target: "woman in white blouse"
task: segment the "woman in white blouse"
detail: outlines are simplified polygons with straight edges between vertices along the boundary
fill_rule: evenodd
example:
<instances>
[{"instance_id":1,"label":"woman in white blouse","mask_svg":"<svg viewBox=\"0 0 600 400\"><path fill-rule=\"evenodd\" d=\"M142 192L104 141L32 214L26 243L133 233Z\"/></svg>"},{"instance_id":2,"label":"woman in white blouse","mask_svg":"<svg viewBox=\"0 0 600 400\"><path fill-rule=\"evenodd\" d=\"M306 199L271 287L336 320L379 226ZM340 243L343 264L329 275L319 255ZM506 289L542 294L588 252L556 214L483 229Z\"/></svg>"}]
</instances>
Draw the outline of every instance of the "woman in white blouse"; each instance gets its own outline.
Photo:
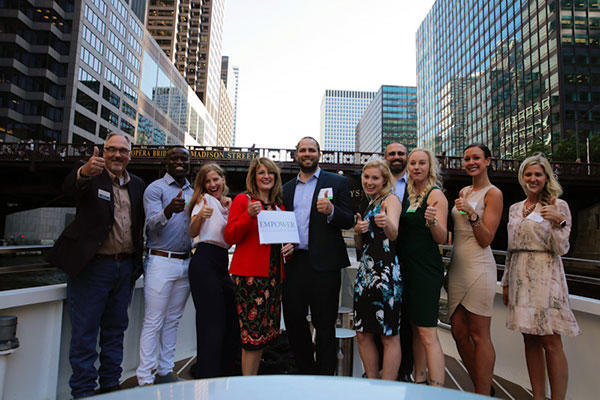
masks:
<instances>
[{"instance_id":1,"label":"woman in white blouse","mask_svg":"<svg viewBox=\"0 0 600 400\"><path fill-rule=\"evenodd\" d=\"M190 234L194 239L195 252L190 263L189 272L190 287L196 312L197 359L190 372L195 379L234 375L234 359L239 351L239 330L235 305L233 283L228 272L228 249L230 245L224 241L224 230L227 222L231 200L227 195L228 189L226 184L224 171L217 164L211 163L201 167L195 179L194 192L189 207L191 219Z\"/></svg>"}]
</instances>

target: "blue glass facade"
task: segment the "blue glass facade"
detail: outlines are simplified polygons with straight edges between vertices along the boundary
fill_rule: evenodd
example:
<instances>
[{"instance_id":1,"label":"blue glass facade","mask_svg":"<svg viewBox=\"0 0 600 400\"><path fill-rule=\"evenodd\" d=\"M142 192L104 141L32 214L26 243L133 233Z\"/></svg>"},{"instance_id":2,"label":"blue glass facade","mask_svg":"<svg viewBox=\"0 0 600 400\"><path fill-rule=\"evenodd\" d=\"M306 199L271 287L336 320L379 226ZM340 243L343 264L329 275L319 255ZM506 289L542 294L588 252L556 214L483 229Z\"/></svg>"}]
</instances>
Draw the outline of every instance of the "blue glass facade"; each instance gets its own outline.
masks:
<instances>
[{"instance_id":1,"label":"blue glass facade","mask_svg":"<svg viewBox=\"0 0 600 400\"><path fill-rule=\"evenodd\" d=\"M600 0L553 1L501 0L486 1L482 0L448 0L436 2L417 32L417 62L418 128L419 144L432 149L437 153L460 154L465 145L474 141L486 142L496 156L513 157L525 154L534 143L552 146L577 131L581 137L600 133L600 116L598 112L600 81Z\"/></svg>"},{"instance_id":2,"label":"blue glass facade","mask_svg":"<svg viewBox=\"0 0 600 400\"><path fill-rule=\"evenodd\" d=\"M410 150L417 146L417 119L416 108L417 104L416 87L394 86L385 85L380 88L375 97L361 117L356 129L356 150L363 152L383 152L388 144L395 142L403 143Z\"/></svg>"}]
</instances>

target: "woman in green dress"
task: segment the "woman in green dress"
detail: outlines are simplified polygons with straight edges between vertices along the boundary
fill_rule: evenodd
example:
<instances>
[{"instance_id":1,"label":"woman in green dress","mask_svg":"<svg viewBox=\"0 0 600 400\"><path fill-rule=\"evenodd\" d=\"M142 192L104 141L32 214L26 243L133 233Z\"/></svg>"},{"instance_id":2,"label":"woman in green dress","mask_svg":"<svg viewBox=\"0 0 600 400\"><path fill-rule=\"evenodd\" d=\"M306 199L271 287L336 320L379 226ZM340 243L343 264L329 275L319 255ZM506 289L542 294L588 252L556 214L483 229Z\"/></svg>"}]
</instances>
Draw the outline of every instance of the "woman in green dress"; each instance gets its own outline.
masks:
<instances>
[{"instance_id":1,"label":"woman in green dress","mask_svg":"<svg viewBox=\"0 0 600 400\"><path fill-rule=\"evenodd\" d=\"M437 160L429 150L415 149L408 155L408 174L407 185L408 197L403 205L399 228L398 241L399 258L406 268L405 286L408 315L413 328L413 345L415 368L414 379L416 383L428 383L435 386L444 386L445 368L444 357L437 333L438 309L440 292L445 268L437 245L446 242L448 202L440 188Z\"/></svg>"}]
</instances>

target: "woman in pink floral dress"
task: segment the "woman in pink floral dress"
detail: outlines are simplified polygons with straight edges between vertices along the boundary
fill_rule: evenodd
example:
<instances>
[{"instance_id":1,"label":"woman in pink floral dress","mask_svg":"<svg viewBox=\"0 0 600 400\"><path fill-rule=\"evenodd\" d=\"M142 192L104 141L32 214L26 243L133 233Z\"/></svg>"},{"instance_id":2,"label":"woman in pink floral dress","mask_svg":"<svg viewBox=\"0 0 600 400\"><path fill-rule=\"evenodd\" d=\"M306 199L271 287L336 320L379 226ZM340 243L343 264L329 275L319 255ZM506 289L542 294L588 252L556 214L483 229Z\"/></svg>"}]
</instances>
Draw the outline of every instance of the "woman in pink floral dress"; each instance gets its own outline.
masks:
<instances>
[{"instance_id":1,"label":"woman in pink floral dress","mask_svg":"<svg viewBox=\"0 0 600 400\"><path fill-rule=\"evenodd\" d=\"M541 155L535 155L524 160L519 169L519 181L527 196L525 200L510 206L508 228L508 250L504 275L502 280L504 304L508 307L507 328L522 332L524 339L526 360L534 399L545 399L545 370L547 365L552 399L565 399L568 380L568 364L562 346L561 335L577 336L580 330L568 303L568 290L561 257L569 251L569 237L571 226L571 216L568 205L565 201L557 198L562 194L562 189L552 172L549 162Z\"/></svg>"}]
</instances>

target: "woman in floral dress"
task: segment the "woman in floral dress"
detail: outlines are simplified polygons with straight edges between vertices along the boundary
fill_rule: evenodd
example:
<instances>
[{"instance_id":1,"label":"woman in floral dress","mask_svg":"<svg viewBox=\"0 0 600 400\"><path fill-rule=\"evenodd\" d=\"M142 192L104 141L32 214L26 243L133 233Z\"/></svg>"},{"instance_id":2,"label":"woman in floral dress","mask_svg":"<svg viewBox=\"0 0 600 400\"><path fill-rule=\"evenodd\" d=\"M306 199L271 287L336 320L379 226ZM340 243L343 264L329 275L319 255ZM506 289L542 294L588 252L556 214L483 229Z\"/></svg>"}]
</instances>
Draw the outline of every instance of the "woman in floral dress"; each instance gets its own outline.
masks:
<instances>
[{"instance_id":1,"label":"woman in floral dress","mask_svg":"<svg viewBox=\"0 0 600 400\"><path fill-rule=\"evenodd\" d=\"M293 251L293 245L289 244L260 244L257 220L257 215L263 210L283 210L282 201L282 187L279 167L270 159L261 157L253 159L250 165L246 180L246 193L239 194L233 201L224 234L226 242L236 245L230 268L234 285L242 346L242 355L241 366L243 375L257 375L263 351L267 344L279 335L280 324L282 267L282 257L288 257Z\"/></svg>"},{"instance_id":2,"label":"woman in floral dress","mask_svg":"<svg viewBox=\"0 0 600 400\"><path fill-rule=\"evenodd\" d=\"M357 247L362 247L363 253L360 266L357 274L354 292L354 322L357 333L358 347L367 376L372 379L379 378L379 357L374 336L380 336L383 344L383 363L381 379L396 380L401 358L401 349L398 335L400 324L400 312L402 293L402 283L395 243L398 231L398 225L401 209L400 200L392 193L394 179L386 163L381 160L374 160L364 166L361 179L363 189L371 201L363 217L357 213L357 222L354 229Z\"/></svg>"},{"instance_id":3,"label":"woman in floral dress","mask_svg":"<svg viewBox=\"0 0 600 400\"><path fill-rule=\"evenodd\" d=\"M547 367L552 399L565 399L568 380L568 363L562 348L561 335L577 336L580 330L568 303L568 291L561 256L568 252L571 216L567 202L557 198L562 194L562 188L553 174L549 162L541 155L535 155L524 160L520 167L518 178L527 198L523 201L514 204L510 207L508 229L508 251L503 279L503 302L508 307L507 328L521 332L524 338L526 358L534 399L545 399L545 371Z\"/></svg>"}]
</instances>

